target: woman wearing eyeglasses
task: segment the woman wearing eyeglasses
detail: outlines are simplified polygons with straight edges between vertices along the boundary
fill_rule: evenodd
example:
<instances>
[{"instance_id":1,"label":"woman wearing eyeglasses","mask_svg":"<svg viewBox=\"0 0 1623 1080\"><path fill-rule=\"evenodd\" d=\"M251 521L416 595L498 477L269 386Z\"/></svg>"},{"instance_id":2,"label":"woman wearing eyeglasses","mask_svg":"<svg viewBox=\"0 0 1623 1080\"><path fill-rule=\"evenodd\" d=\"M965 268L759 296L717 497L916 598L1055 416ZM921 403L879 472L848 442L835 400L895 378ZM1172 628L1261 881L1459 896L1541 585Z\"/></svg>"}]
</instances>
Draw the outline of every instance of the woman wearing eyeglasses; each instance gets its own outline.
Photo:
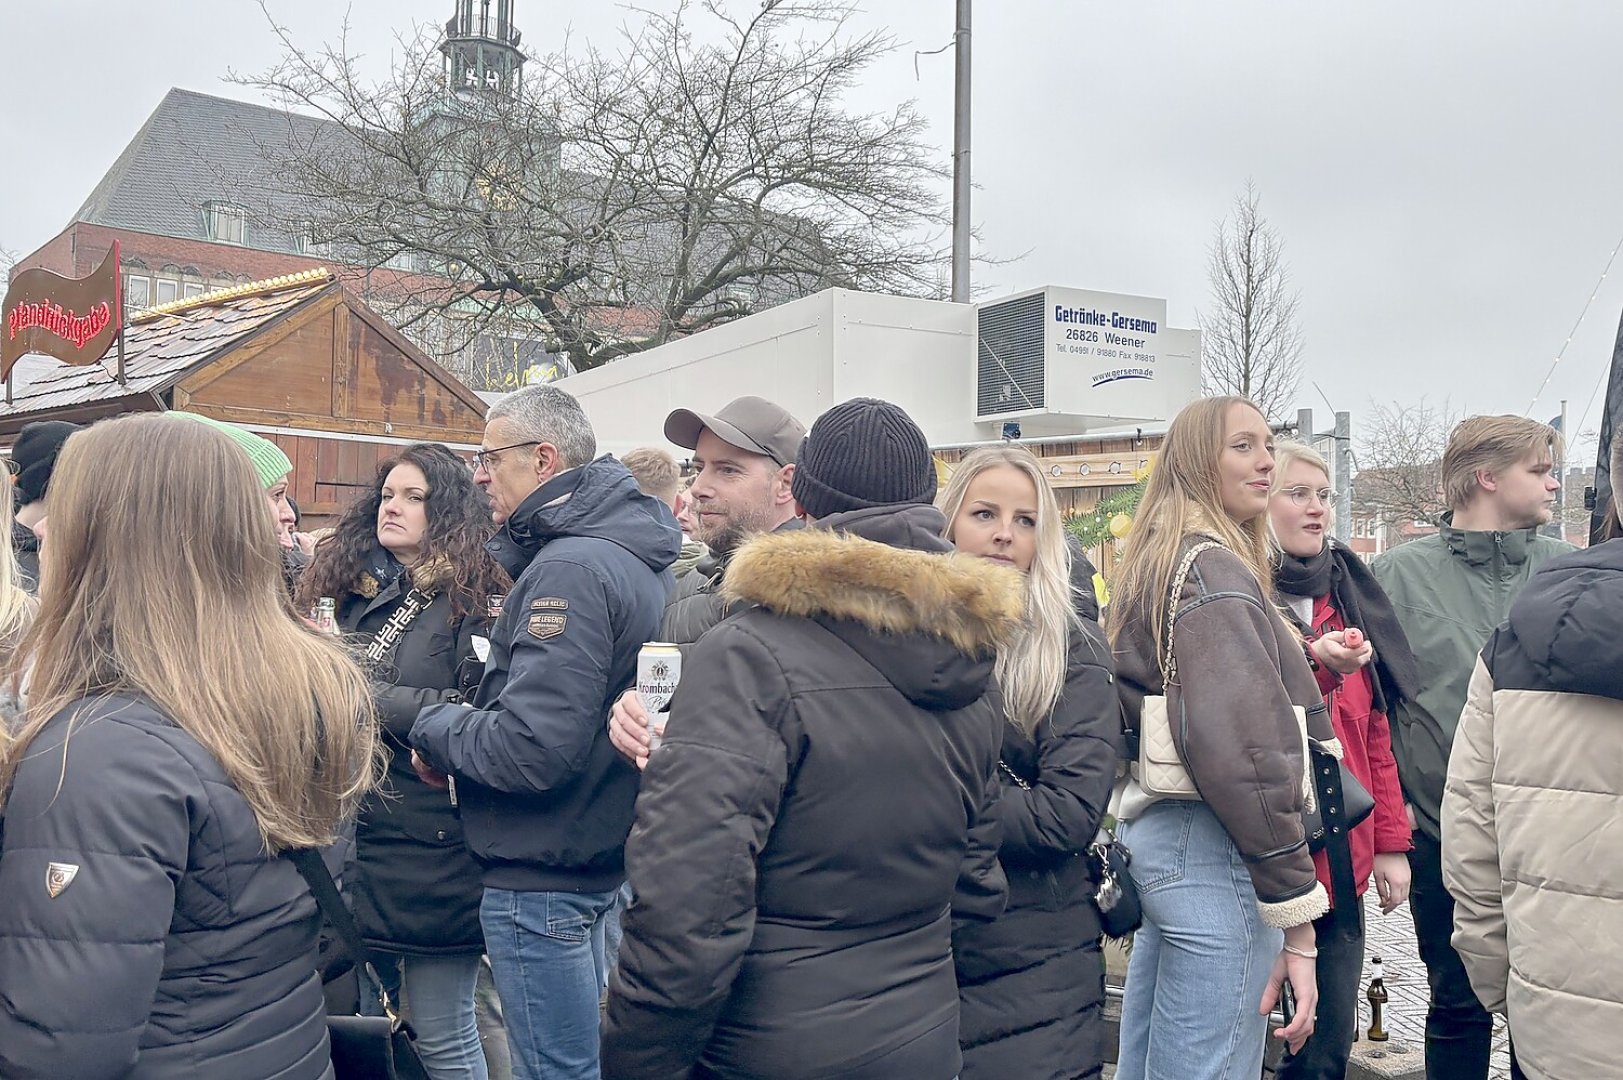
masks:
<instances>
[{"instance_id":1,"label":"woman wearing eyeglasses","mask_svg":"<svg viewBox=\"0 0 1623 1080\"><path fill-rule=\"evenodd\" d=\"M1406 854L1412 843L1387 721L1388 710L1415 690L1419 679L1413 656L1389 600L1361 559L1330 536L1333 499L1326 461L1307 445L1285 442L1275 445L1275 483L1270 500L1270 520L1277 549L1275 581L1278 602L1303 633L1347 766L1375 799L1375 812L1349 832L1330 832L1324 849L1313 854L1317 876L1331 896L1331 910L1316 921L1319 998L1315 1034L1297 1054L1287 1054L1277 1073L1281 1080L1341 1080L1356 1033L1364 943L1361 897L1374 877L1384 914L1392 911L1408 898L1410 872Z\"/></svg>"}]
</instances>

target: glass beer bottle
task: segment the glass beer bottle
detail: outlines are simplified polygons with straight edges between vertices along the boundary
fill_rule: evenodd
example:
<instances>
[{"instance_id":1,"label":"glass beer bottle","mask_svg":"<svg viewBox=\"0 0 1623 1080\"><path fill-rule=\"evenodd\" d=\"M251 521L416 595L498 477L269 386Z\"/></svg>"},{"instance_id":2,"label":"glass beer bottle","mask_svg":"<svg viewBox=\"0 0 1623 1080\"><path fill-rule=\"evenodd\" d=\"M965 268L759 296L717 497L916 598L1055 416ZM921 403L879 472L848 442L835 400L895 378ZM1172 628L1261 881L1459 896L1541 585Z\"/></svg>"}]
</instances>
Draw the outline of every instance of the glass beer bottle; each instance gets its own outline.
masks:
<instances>
[{"instance_id":1,"label":"glass beer bottle","mask_svg":"<svg viewBox=\"0 0 1623 1080\"><path fill-rule=\"evenodd\" d=\"M1371 1021L1366 1037L1373 1042L1386 1042L1389 1037L1383 1023L1383 1007L1389 1001L1382 974L1382 961L1378 955L1371 958L1372 974L1366 993L1371 1011Z\"/></svg>"}]
</instances>

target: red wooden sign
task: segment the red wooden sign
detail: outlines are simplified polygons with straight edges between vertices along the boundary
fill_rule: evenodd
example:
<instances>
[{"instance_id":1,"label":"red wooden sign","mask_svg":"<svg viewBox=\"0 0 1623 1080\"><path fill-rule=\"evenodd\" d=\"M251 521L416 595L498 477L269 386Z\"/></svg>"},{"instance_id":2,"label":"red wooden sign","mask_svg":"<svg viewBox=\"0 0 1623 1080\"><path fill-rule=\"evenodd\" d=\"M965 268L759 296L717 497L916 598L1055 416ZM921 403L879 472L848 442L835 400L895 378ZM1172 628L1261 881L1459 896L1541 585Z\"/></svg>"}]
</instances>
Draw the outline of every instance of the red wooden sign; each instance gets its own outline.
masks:
<instances>
[{"instance_id":1,"label":"red wooden sign","mask_svg":"<svg viewBox=\"0 0 1623 1080\"><path fill-rule=\"evenodd\" d=\"M119 248L117 241L102 262L86 279L70 279L39 268L14 273L0 309L0 379L6 379L20 357L33 353L52 356L72 366L99 362L122 331L123 311Z\"/></svg>"}]
</instances>

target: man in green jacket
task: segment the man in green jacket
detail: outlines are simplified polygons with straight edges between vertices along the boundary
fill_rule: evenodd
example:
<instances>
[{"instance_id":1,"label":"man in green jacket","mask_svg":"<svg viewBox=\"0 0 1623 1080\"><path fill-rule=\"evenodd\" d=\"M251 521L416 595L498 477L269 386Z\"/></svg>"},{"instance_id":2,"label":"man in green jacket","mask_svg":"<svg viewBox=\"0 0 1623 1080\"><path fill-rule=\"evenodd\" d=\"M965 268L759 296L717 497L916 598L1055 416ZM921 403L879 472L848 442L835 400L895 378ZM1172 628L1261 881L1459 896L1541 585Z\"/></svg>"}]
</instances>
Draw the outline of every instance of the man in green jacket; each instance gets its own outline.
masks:
<instances>
[{"instance_id":1,"label":"man in green jacket","mask_svg":"<svg viewBox=\"0 0 1623 1080\"><path fill-rule=\"evenodd\" d=\"M1432 998L1426 1024L1426 1071L1428 1080L1486 1080L1491 1052L1492 1018L1474 995L1465 968L1450 944L1455 903L1442 882L1440 812L1452 743L1479 651L1508 613L1512 601L1542 563L1572 548L1563 542L1538 535L1538 527L1550 522L1560 481L1553 468L1556 433L1548 426L1518 416L1471 417L1454 430L1442 461L1444 494L1451 508L1438 533L1395 548L1371 564L1376 577L1389 596L1418 661L1420 680L1419 694L1398 706L1391 718L1395 756L1416 837L1410 859L1413 877L1410 900L1421 958L1427 968Z\"/></svg>"}]
</instances>

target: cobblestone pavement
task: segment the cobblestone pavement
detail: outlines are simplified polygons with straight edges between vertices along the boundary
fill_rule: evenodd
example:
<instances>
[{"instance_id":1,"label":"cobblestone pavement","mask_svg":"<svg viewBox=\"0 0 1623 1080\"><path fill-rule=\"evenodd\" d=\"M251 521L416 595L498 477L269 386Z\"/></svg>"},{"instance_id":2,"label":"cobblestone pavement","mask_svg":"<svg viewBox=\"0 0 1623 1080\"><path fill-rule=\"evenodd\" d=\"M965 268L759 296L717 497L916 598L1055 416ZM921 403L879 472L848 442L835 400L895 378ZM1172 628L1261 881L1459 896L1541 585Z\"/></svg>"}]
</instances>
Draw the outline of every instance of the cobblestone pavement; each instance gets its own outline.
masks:
<instances>
[{"instance_id":1,"label":"cobblestone pavement","mask_svg":"<svg viewBox=\"0 0 1623 1080\"><path fill-rule=\"evenodd\" d=\"M1366 942L1366 972L1361 986L1368 987L1368 956L1380 955L1383 962L1383 977L1390 999L1385 1011L1385 1023L1392 1040L1423 1047L1425 1018L1429 1000L1429 990L1424 966L1419 960L1412 918L1406 904L1387 916L1381 914L1375 891L1372 887L1365 896ZM1506 1080L1510 1077L1507 1035L1502 1018L1496 1016L1493 1057L1490 1069L1490 1080ZM1360 990L1360 1037L1369 1026L1369 1007Z\"/></svg>"}]
</instances>

